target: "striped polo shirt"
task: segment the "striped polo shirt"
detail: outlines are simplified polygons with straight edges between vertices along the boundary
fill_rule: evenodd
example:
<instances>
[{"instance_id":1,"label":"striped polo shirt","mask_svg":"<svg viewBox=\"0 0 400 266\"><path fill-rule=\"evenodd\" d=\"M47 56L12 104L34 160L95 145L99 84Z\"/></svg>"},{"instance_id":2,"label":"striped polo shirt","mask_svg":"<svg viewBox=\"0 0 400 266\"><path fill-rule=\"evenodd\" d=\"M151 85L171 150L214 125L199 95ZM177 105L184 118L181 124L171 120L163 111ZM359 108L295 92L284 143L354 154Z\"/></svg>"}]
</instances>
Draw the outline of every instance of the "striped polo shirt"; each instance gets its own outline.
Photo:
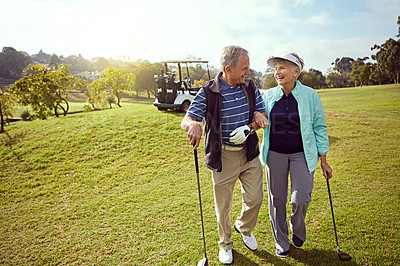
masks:
<instances>
[{"instance_id":1,"label":"striped polo shirt","mask_svg":"<svg viewBox=\"0 0 400 266\"><path fill-rule=\"evenodd\" d=\"M235 87L231 86L219 78L220 88L223 99L221 110L221 119L222 137L223 143L228 145L237 146L229 141L230 133L237 128L244 125L247 125L249 116L249 106L245 95L239 84ZM188 115L201 122L204 119L206 110L206 100L203 88L201 88L192 102L187 112ZM256 98L256 106L255 110L261 113L265 112L264 103L261 95L257 87L255 92Z\"/></svg>"}]
</instances>

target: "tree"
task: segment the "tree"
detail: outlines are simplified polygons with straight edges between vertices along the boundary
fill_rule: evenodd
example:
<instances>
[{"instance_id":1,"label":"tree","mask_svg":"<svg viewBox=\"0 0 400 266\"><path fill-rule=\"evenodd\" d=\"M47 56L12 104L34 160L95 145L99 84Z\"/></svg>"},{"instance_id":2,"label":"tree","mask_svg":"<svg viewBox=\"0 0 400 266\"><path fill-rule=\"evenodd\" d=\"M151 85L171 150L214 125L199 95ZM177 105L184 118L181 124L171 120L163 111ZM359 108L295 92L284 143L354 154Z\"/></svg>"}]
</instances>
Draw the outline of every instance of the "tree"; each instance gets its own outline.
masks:
<instances>
[{"instance_id":1,"label":"tree","mask_svg":"<svg viewBox=\"0 0 400 266\"><path fill-rule=\"evenodd\" d=\"M337 72L340 76L334 75L333 74L331 81L336 80L340 86L340 87L344 87L353 86L354 84L350 78L350 74L352 70L352 65L355 61L355 60L349 57L343 57L340 59L338 58L331 64L334 65L333 70ZM332 85L333 83L337 83L335 82L334 82L330 84Z\"/></svg>"},{"instance_id":2,"label":"tree","mask_svg":"<svg viewBox=\"0 0 400 266\"><path fill-rule=\"evenodd\" d=\"M110 62L106 59L103 57L97 57L99 58L95 58L94 69L100 72L107 68L107 67L111 66Z\"/></svg>"},{"instance_id":3,"label":"tree","mask_svg":"<svg viewBox=\"0 0 400 266\"><path fill-rule=\"evenodd\" d=\"M377 61L378 68L381 72L385 72L393 79L395 83L399 84L400 72L400 39L397 41L391 38L381 45L374 45L371 50L377 49L379 51L371 57Z\"/></svg>"},{"instance_id":4,"label":"tree","mask_svg":"<svg viewBox=\"0 0 400 266\"><path fill-rule=\"evenodd\" d=\"M186 81L189 87L199 87L203 85L211 79L217 74L215 70L210 69L209 66L205 67L205 63L192 62L194 63L180 63L182 79ZM175 81L178 81L179 77L178 73L179 69L177 64L169 63L166 72L169 73L175 73ZM198 61L203 59L192 55L188 55L185 60L192 61ZM164 69L160 63L160 68L157 74L164 74Z\"/></svg>"},{"instance_id":5,"label":"tree","mask_svg":"<svg viewBox=\"0 0 400 266\"><path fill-rule=\"evenodd\" d=\"M251 78L253 80L256 85L258 89L263 89L262 78L262 73L260 72L258 72L252 69L250 69L250 73L249 78Z\"/></svg>"},{"instance_id":6,"label":"tree","mask_svg":"<svg viewBox=\"0 0 400 266\"><path fill-rule=\"evenodd\" d=\"M311 69L307 72L308 71L303 71L299 77L298 79L305 85L306 85L315 89L319 89L323 87L326 87L325 77L323 75L319 70Z\"/></svg>"},{"instance_id":7,"label":"tree","mask_svg":"<svg viewBox=\"0 0 400 266\"><path fill-rule=\"evenodd\" d=\"M275 79L273 74L269 74L265 75L264 79L264 83L263 87L267 89L275 87L278 85L276 81L276 79Z\"/></svg>"},{"instance_id":8,"label":"tree","mask_svg":"<svg viewBox=\"0 0 400 266\"><path fill-rule=\"evenodd\" d=\"M370 63L365 63L363 62L370 58L367 57L363 57L365 58L357 58L357 60L352 64L352 68L351 77L355 83L355 87L359 82L361 87L365 84L369 84L372 80L370 78L374 68L372 64Z\"/></svg>"},{"instance_id":9,"label":"tree","mask_svg":"<svg viewBox=\"0 0 400 266\"><path fill-rule=\"evenodd\" d=\"M70 66L70 71L73 73L77 73L87 71L94 71L94 66L91 62L84 58L79 54L79 56L72 55L67 57L63 61L64 64L69 64Z\"/></svg>"},{"instance_id":10,"label":"tree","mask_svg":"<svg viewBox=\"0 0 400 266\"><path fill-rule=\"evenodd\" d=\"M270 67L269 66L266 70L266 73L263 80L263 87L267 89L275 87L278 85L274 76L274 69Z\"/></svg>"},{"instance_id":11,"label":"tree","mask_svg":"<svg viewBox=\"0 0 400 266\"><path fill-rule=\"evenodd\" d=\"M346 81L345 77L339 73L330 69L329 71L328 69L328 74L326 78L326 81L329 87L337 88L341 87L345 87Z\"/></svg>"},{"instance_id":12,"label":"tree","mask_svg":"<svg viewBox=\"0 0 400 266\"><path fill-rule=\"evenodd\" d=\"M361 87L365 84L367 84L369 83L372 72L372 66L368 64L365 64L354 68L351 74L352 79L355 81L355 85L357 86L357 82L359 82Z\"/></svg>"},{"instance_id":13,"label":"tree","mask_svg":"<svg viewBox=\"0 0 400 266\"><path fill-rule=\"evenodd\" d=\"M398 35L395 37L400 37L400 16L398 16L397 25L398 23Z\"/></svg>"},{"instance_id":14,"label":"tree","mask_svg":"<svg viewBox=\"0 0 400 266\"><path fill-rule=\"evenodd\" d=\"M96 109L95 105L99 103L102 107L102 109L105 109L105 99L107 96L105 90L103 90L103 87L100 79L95 79L97 80L92 81L86 90L87 102L92 105L93 108Z\"/></svg>"},{"instance_id":15,"label":"tree","mask_svg":"<svg viewBox=\"0 0 400 266\"><path fill-rule=\"evenodd\" d=\"M202 86L208 82L210 80L201 79L199 80L197 80L193 81L192 87L197 88Z\"/></svg>"},{"instance_id":16,"label":"tree","mask_svg":"<svg viewBox=\"0 0 400 266\"><path fill-rule=\"evenodd\" d=\"M121 101L121 94L127 91L128 93L132 91L135 81L135 75L132 73L127 73L124 69L118 68L108 67L100 73L100 79L93 81L90 85L91 89L91 93L90 93L92 101L96 99L102 99L110 95L114 95L117 99L117 106L121 107L120 103Z\"/></svg>"},{"instance_id":17,"label":"tree","mask_svg":"<svg viewBox=\"0 0 400 266\"><path fill-rule=\"evenodd\" d=\"M17 81L12 85L8 87L9 91L14 95L19 103L25 106L30 105L34 113L32 116L33 118L46 119L53 112L58 118L58 108L62 109L65 117L69 109L68 98L65 94L73 87L82 85L75 77L70 74L69 67L63 64L59 64L57 70L54 66L52 70L40 65L35 65L31 67L32 73L24 77Z\"/></svg>"},{"instance_id":18,"label":"tree","mask_svg":"<svg viewBox=\"0 0 400 266\"><path fill-rule=\"evenodd\" d=\"M133 72L136 78L135 80L134 89L136 93L136 96L139 97L139 92L147 92L148 99L149 97L150 99L151 95L155 96L157 88L156 83L154 77L157 73L158 75L161 68L162 70L162 65L158 63L152 64L148 62L144 62L139 65L134 68L133 67Z\"/></svg>"},{"instance_id":19,"label":"tree","mask_svg":"<svg viewBox=\"0 0 400 266\"><path fill-rule=\"evenodd\" d=\"M21 52L16 51L13 47L4 47L0 55L0 78L11 79L18 79L22 77L22 73L25 68L33 62L29 56L27 56Z\"/></svg>"},{"instance_id":20,"label":"tree","mask_svg":"<svg viewBox=\"0 0 400 266\"><path fill-rule=\"evenodd\" d=\"M1 88L0 89L0 133L4 132L4 126L6 122L6 118L8 117L12 117L12 113L11 112L13 108L13 103L12 96L10 93L6 92Z\"/></svg>"},{"instance_id":21,"label":"tree","mask_svg":"<svg viewBox=\"0 0 400 266\"><path fill-rule=\"evenodd\" d=\"M375 84L378 84L380 85L391 82L390 81L390 77L387 75L386 71L383 72L378 68L376 63L374 64L373 65L372 72L370 76L370 80Z\"/></svg>"},{"instance_id":22,"label":"tree","mask_svg":"<svg viewBox=\"0 0 400 266\"><path fill-rule=\"evenodd\" d=\"M195 82L200 80L204 80L209 81L209 79L208 72L206 68L204 68L205 65L201 63L192 64L194 63L191 64L187 66L188 70L184 69L182 69L182 73L183 77L186 77L185 71L189 71L191 83L193 84ZM217 74L215 73L211 73L214 71L209 70L210 72L210 77L211 79ZM188 60L202 60L200 59L190 59L188 55Z\"/></svg>"},{"instance_id":23,"label":"tree","mask_svg":"<svg viewBox=\"0 0 400 266\"><path fill-rule=\"evenodd\" d=\"M348 73L350 73L352 69L352 64L356 61L352 58L348 57L343 57L340 59L338 58L331 64L334 65L333 71L334 70L341 74Z\"/></svg>"},{"instance_id":24,"label":"tree","mask_svg":"<svg viewBox=\"0 0 400 266\"><path fill-rule=\"evenodd\" d=\"M116 68L124 68L124 67L126 64L120 60L115 60L111 58L109 58L108 61L111 65L111 67Z\"/></svg>"}]
</instances>

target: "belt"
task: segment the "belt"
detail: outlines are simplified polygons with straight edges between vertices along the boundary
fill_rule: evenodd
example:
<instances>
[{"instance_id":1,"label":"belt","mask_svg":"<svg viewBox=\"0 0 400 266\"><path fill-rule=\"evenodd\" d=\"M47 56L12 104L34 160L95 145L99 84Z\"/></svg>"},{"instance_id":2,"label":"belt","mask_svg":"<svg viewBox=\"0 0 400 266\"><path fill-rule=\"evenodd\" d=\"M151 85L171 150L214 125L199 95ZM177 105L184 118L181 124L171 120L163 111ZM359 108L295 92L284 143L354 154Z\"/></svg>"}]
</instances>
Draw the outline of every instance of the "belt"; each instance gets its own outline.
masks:
<instances>
[{"instance_id":1,"label":"belt","mask_svg":"<svg viewBox=\"0 0 400 266\"><path fill-rule=\"evenodd\" d=\"M232 151L239 151L243 150L246 146L245 145L241 146L232 146L224 144L222 144L222 148L223 150Z\"/></svg>"}]
</instances>

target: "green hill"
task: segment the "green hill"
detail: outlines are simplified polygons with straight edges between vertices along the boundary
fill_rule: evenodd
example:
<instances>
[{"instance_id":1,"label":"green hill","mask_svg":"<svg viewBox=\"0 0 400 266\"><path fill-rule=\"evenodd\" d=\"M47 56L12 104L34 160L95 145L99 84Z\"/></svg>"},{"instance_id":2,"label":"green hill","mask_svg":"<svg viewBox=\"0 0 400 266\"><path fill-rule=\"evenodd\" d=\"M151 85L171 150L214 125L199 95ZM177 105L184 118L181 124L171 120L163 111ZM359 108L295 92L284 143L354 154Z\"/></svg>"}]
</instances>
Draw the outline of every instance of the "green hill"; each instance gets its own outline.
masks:
<instances>
[{"instance_id":1,"label":"green hill","mask_svg":"<svg viewBox=\"0 0 400 266\"><path fill-rule=\"evenodd\" d=\"M10 123L0 138L0 263L6 265L53 265L57 264L120 265L194 265L203 257L201 228L193 154L185 133L180 129L181 113L161 112L149 103L131 101L122 107L96 112L82 113L40 121ZM399 183L400 153L398 149L400 140L400 85L385 85L371 87L319 90L326 111L329 137L331 142L328 160L334 171L334 177L330 182L339 240L341 250L352 255L351 265L400 265L400 188ZM342 265L336 254L336 248L326 183L318 167L315 176L313 199L306 218L307 222L308 238L302 250L294 249L289 258L283 259L274 256L275 247L268 217L266 185L264 181L265 195L257 226L254 233L259 243L259 250L253 253L245 248L239 235L233 231L235 265L287 264L292 265ZM210 171L204 166L204 154L201 146L199 152L203 207L208 255L211 265L218 264L217 232ZM240 185L236 184L232 219L239 215L241 206Z\"/></svg>"}]
</instances>

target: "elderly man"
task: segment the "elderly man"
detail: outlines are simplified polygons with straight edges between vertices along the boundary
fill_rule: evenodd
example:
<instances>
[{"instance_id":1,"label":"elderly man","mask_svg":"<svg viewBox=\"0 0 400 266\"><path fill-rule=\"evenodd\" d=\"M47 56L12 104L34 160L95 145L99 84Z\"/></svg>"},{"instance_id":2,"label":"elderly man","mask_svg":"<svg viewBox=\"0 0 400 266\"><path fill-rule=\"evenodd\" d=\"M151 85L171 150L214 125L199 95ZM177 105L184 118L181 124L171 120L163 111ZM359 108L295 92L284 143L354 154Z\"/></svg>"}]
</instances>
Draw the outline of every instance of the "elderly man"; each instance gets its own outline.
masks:
<instances>
[{"instance_id":1,"label":"elderly man","mask_svg":"<svg viewBox=\"0 0 400 266\"><path fill-rule=\"evenodd\" d=\"M215 209L217 218L219 238L219 261L224 264L231 264L233 260L232 249L230 212L232 205L234 188L236 181L240 180L242 191L242 210L234 225L235 230L240 233L246 247L253 251L257 250L258 244L252 232L256 224L263 197L262 184L262 168L258 157L259 153L258 140L255 130L261 127L265 128L269 125L261 95L254 82L246 77L249 73L249 58L247 50L237 46L228 46L223 49L221 60L221 66L222 72L202 87L194 99L181 123L182 129L186 131L191 144L196 150L199 145L202 133L202 129L198 121L203 121L205 140L205 162L207 167L212 170L212 177L214 192ZM265 115L258 124L253 121L253 115L256 111Z\"/></svg>"}]
</instances>

